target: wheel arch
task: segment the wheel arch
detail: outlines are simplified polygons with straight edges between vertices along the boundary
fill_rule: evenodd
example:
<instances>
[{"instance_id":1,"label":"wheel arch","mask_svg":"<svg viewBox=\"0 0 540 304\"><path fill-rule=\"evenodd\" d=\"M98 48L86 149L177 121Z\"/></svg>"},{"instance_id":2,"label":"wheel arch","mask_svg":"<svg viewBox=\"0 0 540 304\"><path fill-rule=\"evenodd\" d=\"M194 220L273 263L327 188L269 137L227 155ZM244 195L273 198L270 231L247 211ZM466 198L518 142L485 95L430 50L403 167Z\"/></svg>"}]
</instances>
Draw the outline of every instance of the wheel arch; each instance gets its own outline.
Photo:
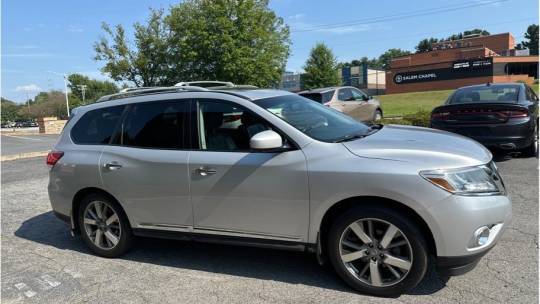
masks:
<instances>
[{"instance_id":1,"label":"wheel arch","mask_svg":"<svg viewBox=\"0 0 540 304\"><path fill-rule=\"evenodd\" d=\"M120 210L127 219L129 224L129 219L127 216L125 211L119 201L113 195L106 191L100 188L94 187L88 187L79 190L74 196L72 201L71 216L71 225L72 230L76 233L80 233L80 229L77 218L79 211L80 204L83 198L91 194L99 194L103 195L107 197L116 203L120 208Z\"/></svg>"},{"instance_id":2,"label":"wheel arch","mask_svg":"<svg viewBox=\"0 0 540 304\"><path fill-rule=\"evenodd\" d=\"M344 212L352 208L361 206L364 207L379 207L389 208L404 213L408 219L413 221L414 223L422 233L427 243L429 253L437 257L437 249L433 233L426 222L415 210L404 204L394 200L382 197L372 196L357 196L341 200L333 205L327 210L322 218L319 228L318 245L321 246L321 252L326 255L326 242L331 225L336 218Z\"/></svg>"}]
</instances>

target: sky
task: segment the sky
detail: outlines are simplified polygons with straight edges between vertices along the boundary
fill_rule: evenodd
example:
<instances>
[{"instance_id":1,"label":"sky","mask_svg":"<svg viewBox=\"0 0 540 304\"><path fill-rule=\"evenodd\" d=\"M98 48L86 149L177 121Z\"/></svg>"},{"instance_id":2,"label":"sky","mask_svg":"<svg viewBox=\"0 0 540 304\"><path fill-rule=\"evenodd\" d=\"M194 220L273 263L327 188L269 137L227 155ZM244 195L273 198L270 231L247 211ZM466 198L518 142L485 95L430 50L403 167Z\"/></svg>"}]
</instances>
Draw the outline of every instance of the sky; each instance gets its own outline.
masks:
<instances>
[{"instance_id":1,"label":"sky","mask_svg":"<svg viewBox=\"0 0 540 304\"><path fill-rule=\"evenodd\" d=\"M419 0L379 0L375 1L361 0L336 0L326 1L304 0L271 0L269 6L291 27L291 54L287 62L287 71L301 71L313 45L318 42L323 42L331 48L339 61L348 61L366 56L377 57L389 48L399 48L412 51L419 40L431 36L439 38L474 28L482 28L494 33L511 32L515 37L517 42L521 41L528 25L534 23L538 24L538 0L449 0L441 1ZM1 96L17 102L24 102L28 96L32 97L40 90L64 89L63 73L81 73L95 79L108 79L99 70L105 63L94 61L93 45L103 34L101 27L102 21L112 25L123 24L131 35L132 24L147 20L149 8L167 8L181 1L155 0L110 0L104 1L56 0L52 1L34 0L3 0L1 10Z\"/></svg>"}]
</instances>

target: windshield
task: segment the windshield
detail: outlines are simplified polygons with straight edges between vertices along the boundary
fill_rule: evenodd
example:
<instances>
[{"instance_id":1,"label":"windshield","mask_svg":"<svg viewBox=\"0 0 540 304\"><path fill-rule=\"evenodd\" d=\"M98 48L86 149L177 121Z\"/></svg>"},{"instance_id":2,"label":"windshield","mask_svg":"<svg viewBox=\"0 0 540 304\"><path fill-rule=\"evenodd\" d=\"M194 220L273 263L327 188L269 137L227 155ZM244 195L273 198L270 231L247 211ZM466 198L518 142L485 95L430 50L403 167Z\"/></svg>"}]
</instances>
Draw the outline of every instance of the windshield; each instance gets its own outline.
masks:
<instances>
[{"instance_id":1,"label":"windshield","mask_svg":"<svg viewBox=\"0 0 540 304\"><path fill-rule=\"evenodd\" d=\"M335 91L333 90L330 91L322 93L301 93L300 95L307 98L320 103L325 103L331 100L333 95Z\"/></svg>"},{"instance_id":2,"label":"windshield","mask_svg":"<svg viewBox=\"0 0 540 304\"><path fill-rule=\"evenodd\" d=\"M313 101L298 95L287 95L257 100L253 102L267 110L310 137L325 142L337 142L369 135L372 129L364 124L353 119L337 111Z\"/></svg>"},{"instance_id":3,"label":"windshield","mask_svg":"<svg viewBox=\"0 0 540 304\"><path fill-rule=\"evenodd\" d=\"M448 103L449 104L485 103L515 103L518 101L519 89L519 85L489 85L491 86L470 87L459 89L453 94Z\"/></svg>"}]
</instances>

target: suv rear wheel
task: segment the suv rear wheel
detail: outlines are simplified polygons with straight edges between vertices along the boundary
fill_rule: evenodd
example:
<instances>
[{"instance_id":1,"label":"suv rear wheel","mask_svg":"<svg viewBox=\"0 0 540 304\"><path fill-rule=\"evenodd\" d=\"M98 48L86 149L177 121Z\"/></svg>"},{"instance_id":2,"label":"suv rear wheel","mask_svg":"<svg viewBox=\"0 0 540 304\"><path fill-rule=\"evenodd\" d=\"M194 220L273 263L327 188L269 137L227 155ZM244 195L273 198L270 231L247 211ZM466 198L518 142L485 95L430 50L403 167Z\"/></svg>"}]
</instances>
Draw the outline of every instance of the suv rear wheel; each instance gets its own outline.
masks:
<instances>
[{"instance_id":1,"label":"suv rear wheel","mask_svg":"<svg viewBox=\"0 0 540 304\"><path fill-rule=\"evenodd\" d=\"M379 296L393 296L401 294L416 286L423 278L427 269L427 247L422 235L411 222L391 209L383 208L354 208L343 214L334 221L329 233L327 246L329 259L340 277L358 291Z\"/></svg>"},{"instance_id":2,"label":"suv rear wheel","mask_svg":"<svg viewBox=\"0 0 540 304\"><path fill-rule=\"evenodd\" d=\"M79 210L78 220L82 238L88 247L96 254L105 257L112 258L121 256L129 250L131 246L133 238L130 225L126 217L118 204L107 196L99 194L92 194L85 197L81 202Z\"/></svg>"}]
</instances>

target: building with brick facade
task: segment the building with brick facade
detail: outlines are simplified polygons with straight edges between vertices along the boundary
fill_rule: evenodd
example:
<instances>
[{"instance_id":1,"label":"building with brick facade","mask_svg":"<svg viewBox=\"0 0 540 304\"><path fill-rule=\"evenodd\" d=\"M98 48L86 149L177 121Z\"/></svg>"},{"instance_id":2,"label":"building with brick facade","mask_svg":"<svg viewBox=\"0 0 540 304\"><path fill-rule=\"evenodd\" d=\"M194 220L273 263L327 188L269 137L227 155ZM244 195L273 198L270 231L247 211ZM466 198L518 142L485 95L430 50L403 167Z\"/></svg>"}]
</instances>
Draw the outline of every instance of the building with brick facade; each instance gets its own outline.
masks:
<instances>
[{"instance_id":1,"label":"building with brick facade","mask_svg":"<svg viewBox=\"0 0 540 304\"><path fill-rule=\"evenodd\" d=\"M531 84L538 78L538 65L539 55L533 56L528 55L528 50L514 50L515 40L509 32L495 35L468 37L458 40L435 43L432 51L419 53L393 58L390 65L390 69L386 71L386 94L436 90L455 89L462 86L486 83L511 82L521 81Z\"/></svg>"}]
</instances>

